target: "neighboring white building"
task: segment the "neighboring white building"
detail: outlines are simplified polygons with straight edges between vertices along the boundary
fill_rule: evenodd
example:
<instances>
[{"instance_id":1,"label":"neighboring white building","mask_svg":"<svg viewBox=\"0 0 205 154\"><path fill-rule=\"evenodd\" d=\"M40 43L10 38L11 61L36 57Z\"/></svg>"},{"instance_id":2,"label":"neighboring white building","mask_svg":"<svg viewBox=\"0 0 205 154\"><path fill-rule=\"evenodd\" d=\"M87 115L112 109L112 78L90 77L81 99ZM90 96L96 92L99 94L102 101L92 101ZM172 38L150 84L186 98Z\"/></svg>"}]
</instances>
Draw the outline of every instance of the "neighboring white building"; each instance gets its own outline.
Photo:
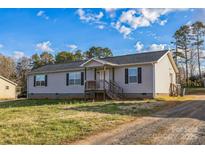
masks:
<instances>
[{"instance_id":1,"label":"neighboring white building","mask_svg":"<svg viewBox=\"0 0 205 154\"><path fill-rule=\"evenodd\" d=\"M0 99L15 99L16 97L16 88L17 84L7 79L2 76L0 76Z\"/></svg>"},{"instance_id":2,"label":"neighboring white building","mask_svg":"<svg viewBox=\"0 0 205 154\"><path fill-rule=\"evenodd\" d=\"M170 84L176 84L176 75L178 70L172 56L171 52L166 50L166 51L145 52L141 53L97 59L93 58L92 59L62 64L57 64L47 65L34 70L28 75L27 85L28 89L28 98L54 98L52 99L61 98L78 98L99 97L107 97L115 99L122 98L142 98L140 97L152 98L159 95L170 95Z\"/></svg>"}]
</instances>

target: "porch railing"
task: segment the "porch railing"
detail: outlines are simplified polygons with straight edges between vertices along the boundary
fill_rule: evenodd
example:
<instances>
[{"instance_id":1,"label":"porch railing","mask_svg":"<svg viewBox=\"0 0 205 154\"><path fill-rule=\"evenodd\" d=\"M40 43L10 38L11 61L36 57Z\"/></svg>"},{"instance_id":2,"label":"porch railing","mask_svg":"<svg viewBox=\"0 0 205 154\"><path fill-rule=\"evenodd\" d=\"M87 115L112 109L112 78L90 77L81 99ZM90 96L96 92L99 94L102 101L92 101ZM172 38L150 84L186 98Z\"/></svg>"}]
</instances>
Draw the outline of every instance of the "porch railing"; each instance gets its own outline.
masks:
<instances>
[{"instance_id":1,"label":"porch railing","mask_svg":"<svg viewBox=\"0 0 205 154\"><path fill-rule=\"evenodd\" d=\"M116 99L119 98L123 98L123 88L120 87L116 82L112 81L102 80L98 81L94 80L89 80L91 81L86 81L85 84L85 90L87 91L91 90L89 91L96 90L105 90L107 94L110 98Z\"/></svg>"},{"instance_id":2,"label":"porch railing","mask_svg":"<svg viewBox=\"0 0 205 154\"><path fill-rule=\"evenodd\" d=\"M104 81L102 80L98 81L94 80L88 80L90 81L86 81L85 84L85 90L103 90L104 88L103 87Z\"/></svg>"}]
</instances>

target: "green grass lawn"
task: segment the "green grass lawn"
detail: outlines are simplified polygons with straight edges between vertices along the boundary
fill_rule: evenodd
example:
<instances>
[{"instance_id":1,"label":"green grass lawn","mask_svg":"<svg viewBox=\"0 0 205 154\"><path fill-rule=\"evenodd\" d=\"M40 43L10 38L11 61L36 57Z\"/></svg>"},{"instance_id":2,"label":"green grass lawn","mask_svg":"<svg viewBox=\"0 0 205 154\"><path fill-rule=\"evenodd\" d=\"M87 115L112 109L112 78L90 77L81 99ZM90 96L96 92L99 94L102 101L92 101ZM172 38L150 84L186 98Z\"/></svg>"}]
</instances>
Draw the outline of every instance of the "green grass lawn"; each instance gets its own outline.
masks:
<instances>
[{"instance_id":1,"label":"green grass lawn","mask_svg":"<svg viewBox=\"0 0 205 154\"><path fill-rule=\"evenodd\" d=\"M124 102L120 101L96 102L95 103L89 102L72 101L58 100L21 100L10 102L0 103L0 144L68 144L74 141L82 139L89 135L113 128L120 124L133 120L137 117L143 115L147 115L159 109L165 105L156 103L153 101L130 101Z\"/></svg>"}]
</instances>

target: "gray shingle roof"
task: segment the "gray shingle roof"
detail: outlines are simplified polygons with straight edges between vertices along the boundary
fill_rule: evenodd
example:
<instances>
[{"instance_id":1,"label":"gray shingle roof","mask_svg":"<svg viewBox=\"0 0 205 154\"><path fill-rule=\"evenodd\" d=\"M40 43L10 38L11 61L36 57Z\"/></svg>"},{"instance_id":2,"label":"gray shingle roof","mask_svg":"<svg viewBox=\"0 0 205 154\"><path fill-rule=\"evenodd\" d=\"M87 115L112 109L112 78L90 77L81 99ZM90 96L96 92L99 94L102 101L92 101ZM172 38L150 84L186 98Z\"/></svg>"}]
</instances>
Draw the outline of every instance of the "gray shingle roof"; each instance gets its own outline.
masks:
<instances>
[{"instance_id":1,"label":"gray shingle roof","mask_svg":"<svg viewBox=\"0 0 205 154\"><path fill-rule=\"evenodd\" d=\"M146 52L142 53L132 54L120 56L112 57L102 58L102 60L103 60L117 64L123 64L140 63L144 63L153 62L158 60L169 50L162 50L162 51Z\"/></svg>"},{"instance_id":2,"label":"gray shingle roof","mask_svg":"<svg viewBox=\"0 0 205 154\"><path fill-rule=\"evenodd\" d=\"M101 60L109 62L120 65L126 64L139 63L144 63L155 62L159 60L168 50L164 50L160 51L148 52L133 54L119 56L115 56L111 57L101 58ZM81 60L83 61L69 62L71 63L58 64L54 64L46 65L36 69L32 70L31 74L32 73L37 73L48 72L52 72L64 70L75 69L81 68L81 66L79 66L87 61L88 60Z\"/></svg>"}]
</instances>

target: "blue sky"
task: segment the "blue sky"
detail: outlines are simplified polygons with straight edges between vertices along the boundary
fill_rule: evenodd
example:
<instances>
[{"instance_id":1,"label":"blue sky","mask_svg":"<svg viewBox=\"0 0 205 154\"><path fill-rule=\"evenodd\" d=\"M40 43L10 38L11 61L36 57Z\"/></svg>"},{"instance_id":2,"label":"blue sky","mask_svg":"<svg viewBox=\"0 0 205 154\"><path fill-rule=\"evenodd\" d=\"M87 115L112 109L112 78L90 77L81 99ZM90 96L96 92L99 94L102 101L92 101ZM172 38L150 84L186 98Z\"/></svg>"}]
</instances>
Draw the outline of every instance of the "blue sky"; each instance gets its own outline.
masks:
<instances>
[{"instance_id":1,"label":"blue sky","mask_svg":"<svg viewBox=\"0 0 205 154\"><path fill-rule=\"evenodd\" d=\"M45 50L55 54L56 52L64 50L69 51L74 51L77 49L84 51L93 46L98 46L107 47L111 49L115 55L120 55L130 53L135 53L140 51L144 51L170 48L170 42L173 40L172 37L175 31L183 24L189 24L197 20L204 20L205 12L203 9L0 9L0 53L18 58L22 56L30 56L35 53L40 53Z\"/></svg>"}]
</instances>

